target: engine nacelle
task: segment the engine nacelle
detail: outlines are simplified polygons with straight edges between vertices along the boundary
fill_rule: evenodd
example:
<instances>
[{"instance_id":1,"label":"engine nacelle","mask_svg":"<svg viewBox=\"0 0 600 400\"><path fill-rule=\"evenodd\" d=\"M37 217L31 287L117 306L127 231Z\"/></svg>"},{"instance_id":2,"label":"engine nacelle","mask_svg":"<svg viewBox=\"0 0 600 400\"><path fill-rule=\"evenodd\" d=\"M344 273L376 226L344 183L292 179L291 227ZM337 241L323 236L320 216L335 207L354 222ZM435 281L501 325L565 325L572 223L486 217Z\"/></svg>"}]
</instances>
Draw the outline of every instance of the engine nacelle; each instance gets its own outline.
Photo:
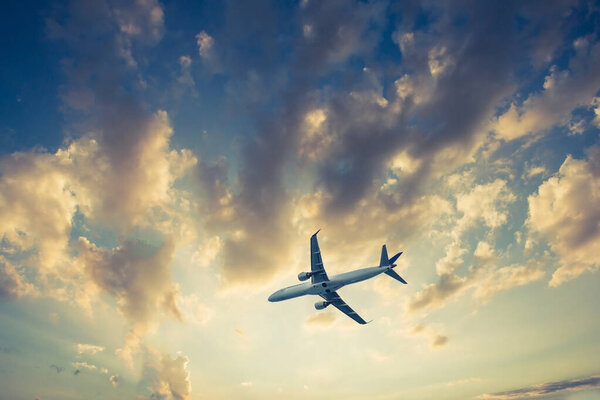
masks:
<instances>
[{"instance_id":1,"label":"engine nacelle","mask_svg":"<svg viewBox=\"0 0 600 400\"><path fill-rule=\"evenodd\" d=\"M321 310L327 307L330 303L326 301L321 301L323 302L318 302L314 305L317 310Z\"/></svg>"},{"instance_id":2,"label":"engine nacelle","mask_svg":"<svg viewBox=\"0 0 600 400\"><path fill-rule=\"evenodd\" d=\"M304 281L309 279L312 275L312 273L308 272L302 272L298 274L298 278L300 281Z\"/></svg>"}]
</instances>

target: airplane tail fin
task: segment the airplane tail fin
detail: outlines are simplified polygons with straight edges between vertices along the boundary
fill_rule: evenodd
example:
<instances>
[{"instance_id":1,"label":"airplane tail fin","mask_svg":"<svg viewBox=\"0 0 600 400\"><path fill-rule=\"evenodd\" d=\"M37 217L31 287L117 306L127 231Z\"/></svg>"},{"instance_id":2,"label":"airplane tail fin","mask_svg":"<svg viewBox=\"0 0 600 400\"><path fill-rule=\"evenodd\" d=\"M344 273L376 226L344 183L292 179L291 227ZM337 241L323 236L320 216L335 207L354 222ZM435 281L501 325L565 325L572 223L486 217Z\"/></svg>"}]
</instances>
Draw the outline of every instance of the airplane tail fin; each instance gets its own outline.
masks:
<instances>
[{"instance_id":1,"label":"airplane tail fin","mask_svg":"<svg viewBox=\"0 0 600 400\"><path fill-rule=\"evenodd\" d=\"M387 249L385 243L382 248L380 262L380 266L388 266L390 265L390 261L388 257Z\"/></svg>"},{"instance_id":2,"label":"airplane tail fin","mask_svg":"<svg viewBox=\"0 0 600 400\"><path fill-rule=\"evenodd\" d=\"M384 244L382 248L380 261L380 265L381 267L388 266L395 266L394 263L402 253L403 252L400 252L396 254L390 259L388 256L386 245Z\"/></svg>"},{"instance_id":3,"label":"airplane tail fin","mask_svg":"<svg viewBox=\"0 0 600 400\"><path fill-rule=\"evenodd\" d=\"M404 284L408 284L401 276L391 269L397 265L394 263L403 252L396 253L390 260L388 257L386 245L383 245L381 253L380 267L392 267L385 272L386 274Z\"/></svg>"}]
</instances>

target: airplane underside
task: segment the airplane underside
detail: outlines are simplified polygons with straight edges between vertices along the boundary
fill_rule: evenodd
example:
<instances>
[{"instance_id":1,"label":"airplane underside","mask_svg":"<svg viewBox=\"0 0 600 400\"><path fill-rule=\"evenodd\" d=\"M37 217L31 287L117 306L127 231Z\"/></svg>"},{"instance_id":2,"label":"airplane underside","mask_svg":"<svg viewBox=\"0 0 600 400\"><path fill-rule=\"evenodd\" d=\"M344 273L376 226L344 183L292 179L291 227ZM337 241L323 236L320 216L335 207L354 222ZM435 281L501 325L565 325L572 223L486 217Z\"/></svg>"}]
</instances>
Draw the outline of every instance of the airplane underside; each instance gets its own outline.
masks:
<instances>
[{"instance_id":1,"label":"airplane underside","mask_svg":"<svg viewBox=\"0 0 600 400\"><path fill-rule=\"evenodd\" d=\"M356 283L384 273L399 281L404 284L407 284L405 280L392 269L397 265L393 263L403 252L398 253L391 258L388 258L386 246L383 245L381 254L380 265L375 267L370 267L348 272L334 276L330 280L324 268L316 235L318 231L311 237L310 243L311 257L311 272L302 272L298 275L298 279L302 281L311 279L311 282L303 283L281 289L269 296L268 300L272 302L277 302L306 295L317 295L326 300L315 303L315 309L320 310L332 305L357 322L361 324L368 323L362 318L349 306L341 298L337 292L341 288L349 284Z\"/></svg>"}]
</instances>

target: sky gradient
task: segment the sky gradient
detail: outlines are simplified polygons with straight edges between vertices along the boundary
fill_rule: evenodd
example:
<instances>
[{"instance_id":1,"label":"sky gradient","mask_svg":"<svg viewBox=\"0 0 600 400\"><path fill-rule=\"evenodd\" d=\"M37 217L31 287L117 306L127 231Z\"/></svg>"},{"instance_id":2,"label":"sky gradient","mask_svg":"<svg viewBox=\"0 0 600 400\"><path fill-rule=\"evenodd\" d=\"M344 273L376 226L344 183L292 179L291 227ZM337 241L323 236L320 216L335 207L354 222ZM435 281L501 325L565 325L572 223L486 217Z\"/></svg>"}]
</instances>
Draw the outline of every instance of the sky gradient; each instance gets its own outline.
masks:
<instances>
[{"instance_id":1,"label":"sky gradient","mask_svg":"<svg viewBox=\"0 0 600 400\"><path fill-rule=\"evenodd\" d=\"M600 398L600 34L600 6L594 1L249 1L108 1L20 2L9 0L1 13L0 114L0 398L17 400L100 399L388 399L583 400ZM371 324L360 326L336 310L316 311L310 297L272 304L266 298L277 289L297 283L297 273L310 269L309 238L316 230L328 275L377 264L382 243L393 254L403 250L397 269L408 286L383 276L339 290L341 297Z\"/></svg>"}]
</instances>

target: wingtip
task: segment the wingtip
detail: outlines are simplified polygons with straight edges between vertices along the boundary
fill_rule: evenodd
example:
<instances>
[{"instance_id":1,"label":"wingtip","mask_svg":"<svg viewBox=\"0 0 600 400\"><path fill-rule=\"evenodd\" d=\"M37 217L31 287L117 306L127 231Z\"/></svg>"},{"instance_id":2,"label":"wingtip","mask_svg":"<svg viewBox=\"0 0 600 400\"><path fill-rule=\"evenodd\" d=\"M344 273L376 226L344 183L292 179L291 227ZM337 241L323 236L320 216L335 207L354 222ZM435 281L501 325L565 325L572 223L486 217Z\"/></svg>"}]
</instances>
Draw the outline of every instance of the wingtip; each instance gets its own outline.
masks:
<instances>
[{"instance_id":1,"label":"wingtip","mask_svg":"<svg viewBox=\"0 0 600 400\"><path fill-rule=\"evenodd\" d=\"M316 236L320 231L321 229L320 228L311 236Z\"/></svg>"}]
</instances>

